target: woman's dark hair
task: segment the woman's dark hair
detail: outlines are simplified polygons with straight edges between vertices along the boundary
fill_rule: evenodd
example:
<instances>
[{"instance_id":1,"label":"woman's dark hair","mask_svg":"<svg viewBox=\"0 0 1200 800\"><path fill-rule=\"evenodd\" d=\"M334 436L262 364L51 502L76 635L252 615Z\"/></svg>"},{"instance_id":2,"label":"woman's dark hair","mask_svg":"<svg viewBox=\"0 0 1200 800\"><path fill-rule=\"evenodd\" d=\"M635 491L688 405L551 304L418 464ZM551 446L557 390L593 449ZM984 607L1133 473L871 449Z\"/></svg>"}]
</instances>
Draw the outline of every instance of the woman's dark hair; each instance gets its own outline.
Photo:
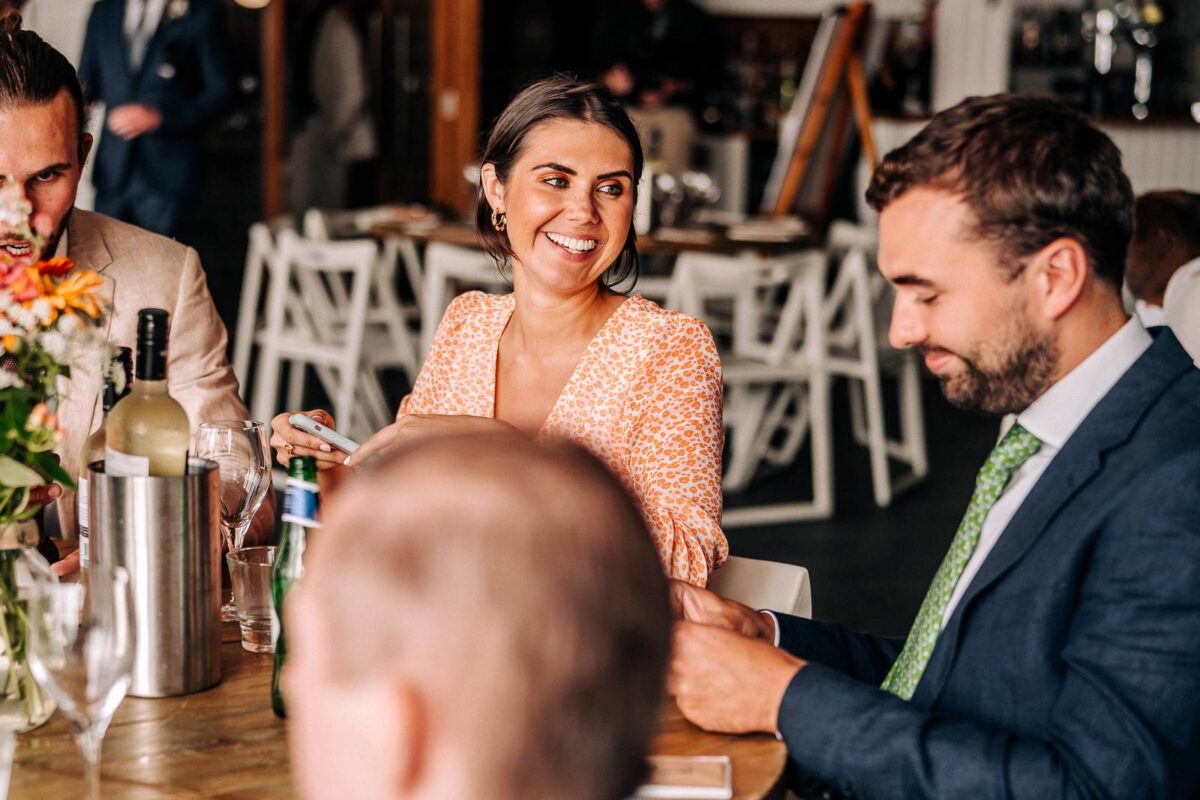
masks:
<instances>
[{"instance_id":1,"label":"woman's dark hair","mask_svg":"<svg viewBox=\"0 0 1200 800\"><path fill-rule=\"evenodd\" d=\"M23 30L20 14L12 14L0 21L0 108L29 105L38 105L50 102L63 90L67 91L75 105L77 132L81 143L85 128L83 92L75 70L64 56L31 31Z\"/></svg>"},{"instance_id":2,"label":"woman's dark hair","mask_svg":"<svg viewBox=\"0 0 1200 800\"><path fill-rule=\"evenodd\" d=\"M521 155L527 135L539 124L553 120L575 120L602 125L620 136L630 148L633 162L634 200L642 171L644 158L637 130L623 108L599 87L564 76L555 76L532 84L520 92L497 118L488 137L481 159L483 164L491 163L502 184L507 180L512 166ZM508 263L512 253L507 233L495 231L491 223L492 210L481 184L476 211L476 226L481 245L501 268ZM615 262L607 268L602 280L605 286L612 287L620 284L632 276L636 283L639 266L635 232L631 222L625 245Z\"/></svg>"}]
</instances>

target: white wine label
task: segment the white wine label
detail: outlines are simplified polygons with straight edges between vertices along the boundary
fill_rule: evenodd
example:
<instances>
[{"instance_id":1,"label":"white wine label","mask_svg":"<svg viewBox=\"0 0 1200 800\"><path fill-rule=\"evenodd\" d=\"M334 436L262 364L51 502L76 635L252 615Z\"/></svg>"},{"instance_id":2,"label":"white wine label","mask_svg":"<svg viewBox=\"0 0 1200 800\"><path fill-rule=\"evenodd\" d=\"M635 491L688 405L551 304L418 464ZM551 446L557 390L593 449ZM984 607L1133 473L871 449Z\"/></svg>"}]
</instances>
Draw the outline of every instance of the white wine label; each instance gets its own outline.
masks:
<instances>
[{"instance_id":1,"label":"white wine label","mask_svg":"<svg viewBox=\"0 0 1200 800\"><path fill-rule=\"evenodd\" d=\"M88 479L82 476L78 479L77 490L77 523L79 538L80 568L86 568L89 563L89 538L90 534L89 521L89 512Z\"/></svg>"},{"instance_id":2,"label":"white wine label","mask_svg":"<svg viewBox=\"0 0 1200 800\"><path fill-rule=\"evenodd\" d=\"M106 448L105 455L105 473L111 476L120 477L141 477L150 475L150 461L148 457L130 455L110 448Z\"/></svg>"}]
</instances>

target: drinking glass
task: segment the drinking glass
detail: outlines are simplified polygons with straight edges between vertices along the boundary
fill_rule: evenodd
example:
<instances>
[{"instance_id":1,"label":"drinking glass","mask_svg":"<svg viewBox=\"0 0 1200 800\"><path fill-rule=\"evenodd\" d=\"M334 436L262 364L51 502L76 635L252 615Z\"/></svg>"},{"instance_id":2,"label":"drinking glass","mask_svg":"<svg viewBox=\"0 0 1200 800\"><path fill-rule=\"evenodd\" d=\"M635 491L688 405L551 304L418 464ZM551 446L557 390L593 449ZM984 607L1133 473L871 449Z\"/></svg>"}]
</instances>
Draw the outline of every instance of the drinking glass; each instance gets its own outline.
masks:
<instances>
[{"instance_id":1,"label":"drinking glass","mask_svg":"<svg viewBox=\"0 0 1200 800\"><path fill-rule=\"evenodd\" d=\"M219 466L221 524L227 552L241 548L247 531L270 487L271 460L265 423L249 420L223 420L202 423L197 434L196 455L217 462ZM221 608L221 621L237 621L236 606L231 588L230 600Z\"/></svg>"},{"instance_id":2,"label":"drinking glass","mask_svg":"<svg viewBox=\"0 0 1200 800\"><path fill-rule=\"evenodd\" d=\"M102 568L93 564L86 579L78 583L60 583L55 579L36 578L29 607L29 659L33 675L55 700L70 722L86 765L87 797L94 800L100 799L100 756L101 742L113 715L123 699L130 683L134 651L134 621L128 573L121 567Z\"/></svg>"}]
</instances>

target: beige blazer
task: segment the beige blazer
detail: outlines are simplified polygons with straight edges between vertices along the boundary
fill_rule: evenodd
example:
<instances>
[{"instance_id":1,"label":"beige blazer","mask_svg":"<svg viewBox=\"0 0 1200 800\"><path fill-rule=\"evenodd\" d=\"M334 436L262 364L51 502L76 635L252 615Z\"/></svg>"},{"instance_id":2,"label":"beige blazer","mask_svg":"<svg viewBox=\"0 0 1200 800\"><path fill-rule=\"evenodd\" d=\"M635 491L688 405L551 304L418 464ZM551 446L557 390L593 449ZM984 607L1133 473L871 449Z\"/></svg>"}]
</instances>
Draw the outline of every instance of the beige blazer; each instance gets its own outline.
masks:
<instances>
[{"instance_id":1,"label":"beige blazer","mask_svg":"<svg viewBox=\"0 0 1200 800\"><path fill-rule=\"evenodd\" d=\"M247 418L247 410L239 396L238 382L226 358L227 330L215 310L196 251L177 242L101 215L74 209L68 224L68 254L80 268L96 270L106 280L104 289L113 303L106 336L112 345L135 347L138 310L147 307L160 307L169 311L168 392L186 409L193 431L202 421ZM77 475L82 448L88 436L102 423L99 364L73 365L72 377L60 386L59 415L67 435L57 451L68 474ZM255 542L272 530L274 517L274 497L270 490L248 539ZM66 537L76 533L76 497L70 492L58 501L61 529Z\"/></svg>"}]
</instances>

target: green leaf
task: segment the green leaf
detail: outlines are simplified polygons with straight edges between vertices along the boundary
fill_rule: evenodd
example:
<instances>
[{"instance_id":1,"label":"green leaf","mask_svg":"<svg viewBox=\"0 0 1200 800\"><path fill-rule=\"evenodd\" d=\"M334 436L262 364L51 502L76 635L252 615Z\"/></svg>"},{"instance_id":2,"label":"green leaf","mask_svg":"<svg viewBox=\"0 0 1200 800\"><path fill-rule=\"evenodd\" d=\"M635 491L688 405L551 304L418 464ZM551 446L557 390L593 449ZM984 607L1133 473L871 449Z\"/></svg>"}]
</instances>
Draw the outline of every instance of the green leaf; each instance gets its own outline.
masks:
<instances>
[{"instance_id":1,"label":"green leaf","mask_svg":"<svg viewBox=\"0 0 1200 800\"><path fill-rule=\"evenodd\" d=\"M66 490L71 490L76 487L72 478L62 467L57 456L51 452L30 453L35 468L51 481L59 483Z\"/></svg>"},{"instance_id":2,"label":"green leaf","mask_svg":"<svg viewBox=\"0 0 1200 800\"><path fill-rule=\"evenodd\" d=\"M11 487L28 487L42 485L45 481L38 472L8 456L0 456L0 485Z\"/></svg>"}]
</instances>

